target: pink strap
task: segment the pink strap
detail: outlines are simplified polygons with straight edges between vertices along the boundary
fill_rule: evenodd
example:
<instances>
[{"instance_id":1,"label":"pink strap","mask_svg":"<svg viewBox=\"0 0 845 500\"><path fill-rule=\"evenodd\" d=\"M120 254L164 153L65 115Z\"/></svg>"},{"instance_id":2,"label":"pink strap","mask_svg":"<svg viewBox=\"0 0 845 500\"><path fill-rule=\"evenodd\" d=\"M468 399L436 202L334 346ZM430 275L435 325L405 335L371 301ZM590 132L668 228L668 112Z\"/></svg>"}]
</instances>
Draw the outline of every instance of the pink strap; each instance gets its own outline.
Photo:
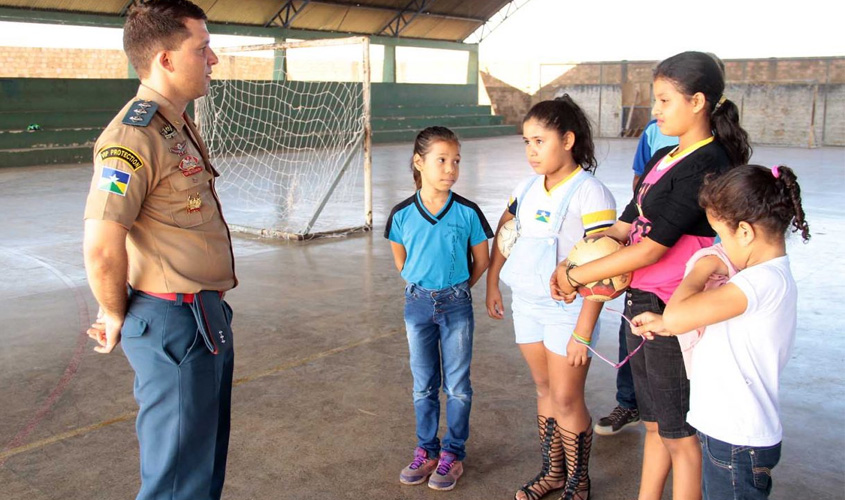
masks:
<instances>
[{"instance_id":1,"label":"pink strap","mask_svg":"<svg viewBox=\"0 0 845 500\"><path fill-rule=\"evenodd\" d=\"M738 272L729 259L721 244L717 244L710 247L703 248L696 252L687 262L684 274L684 278L689 274L698 260L707 256L716 256L725 263L728 269L728 276L714 274L709 279L704 288L706 290L717 288L725 284ZM678 335L677 338L682 351L687 377L690 378L692 369L692 355L693 349L705 332L705 328L700 328L693 331Z\"/></svg>"}]
</instances>

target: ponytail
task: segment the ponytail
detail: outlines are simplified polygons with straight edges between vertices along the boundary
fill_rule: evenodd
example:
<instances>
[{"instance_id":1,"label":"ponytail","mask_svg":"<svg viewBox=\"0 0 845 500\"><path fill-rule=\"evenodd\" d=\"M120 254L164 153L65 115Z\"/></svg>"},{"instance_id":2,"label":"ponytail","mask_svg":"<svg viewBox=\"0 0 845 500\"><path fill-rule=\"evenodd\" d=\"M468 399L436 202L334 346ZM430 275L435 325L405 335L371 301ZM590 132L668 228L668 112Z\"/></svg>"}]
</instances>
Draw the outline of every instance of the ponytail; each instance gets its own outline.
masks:
<instances>
[{"instance_id":1,"label":"ponytail","mask_svg":"<svg viewBox=\"0 0 845 500\"><path fill-rule=\"evenodd\" d=\"M810 240L809 226L806 221L801 198L800 187L797 181L797 177L791 168L784 166L774 166L771 171L778 173L777 179L782 188L785 200L789 200L785 204L789 205L792 211L792 218L791 222L792 228L792 232L801 232L802 240L806 243Z\"/></svg>"},{"instance_id":2,"label":"ponytail","mask_svg":"<svg viewBox=\"0 0 845 500\"><path fill-rule=\"evenodd\" d=\"M562 138L567 132L573 132L575 139L571 152L573 161L583 169L594 174L598 164L595 155L595 150L590 123L586 115L580 107L568 94L549 101L543 101L533 106L524 118L523 123L533 119L540 123L545 128L557 131Z\"/></svg>"},{"instance_id":3,"label":"ponytail","mask_svg":"<svg viewBox=\"0 0 845 500\"><path fill-rule=\"evenodd\" d=\"M725 99L723 95L720 100L713 105L714 110L710 118L711 128L715 137L727 152L732 167L747 164L750 159L752 152L747 133L740 125L738 108L732 101Z\"/></svg>"},{"instance_id":4,"label":"ponytail","mask_svg":"<svg viewBox=\"0 0 845 500\"><path fill-rule=\"evenodd\" d=\"M792 225L792 232L800 232L803 241L807 242L810 238L809 228L802 205L800 188L793 170L785 166L777 166L770 168L754 165L743 165L732 169L719 176L708 176L699 196L700 205L715 218L723 222L734 231L742 221L762 226L769 234L782 236Z\"/></svg>"},{"instance_id":5,"label":"ponytail","mask_svg":"<svg viewBox=\"0 0 845 500\"><path fill-rule=\"evenodd\" d=\"M422 180L420 171L415 167L414 159L416 155L423 157L429 152L434 143L441 141L450 142L460 145L458 138L455 133L446 127L438 126L432 126L424 129L418 133L415 140L413 153L410 162L410 166L417 191L422 188Z\"/></svg>"},{"instance_id":6,"label":"ponytail","mask_svg":"<svg viewBox=\"0 0 845 500\"><path fill-rule=\"evenodd\" d=\"M723 63L714 54L690 51L678 54L660 62L654 71L654 78L664 78L674 83L678 90L687 96L692 96L699 92L703 94L710 111L710 128L716 139L725 148L731 163L731 167L747 164L752 153L747 133L740 125L738 108L734 103L724 97L725 84Z\"/></svg>"}]
</instances>

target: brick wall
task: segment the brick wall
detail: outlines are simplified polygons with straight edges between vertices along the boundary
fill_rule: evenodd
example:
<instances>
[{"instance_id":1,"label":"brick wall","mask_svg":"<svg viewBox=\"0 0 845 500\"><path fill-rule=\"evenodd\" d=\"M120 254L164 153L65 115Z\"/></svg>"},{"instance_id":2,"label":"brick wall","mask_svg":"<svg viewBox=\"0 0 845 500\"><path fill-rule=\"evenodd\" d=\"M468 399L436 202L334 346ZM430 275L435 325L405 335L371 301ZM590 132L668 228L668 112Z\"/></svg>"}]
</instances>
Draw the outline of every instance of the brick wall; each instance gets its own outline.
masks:
<instances>
[{"instance_id":1,"label":"brick wall","mask_svg":"<svg viewBox=\"0 0 845 500\"><path fill-rule=\"evenodd\" d=\"M741 122L755 143L815 147L820 145L845 146L845 57L831 58L753 59L725 60L727 85L726 96L737 104L741 113ZM505 117L505 122L519 126L525 113L535 103L567 92L583 107L593 123L597 136L610 137L638 134L650 118L652 71L657 61L575 63L543 66L540 74L554 74L556 68L560 74L532 94L516 89L489 73L482 72L482 78L495 112Z\"/></svg>"},{"instance_id":2,"label":"brick wall","mask_svg":"<svg viewBox=\"0 0 845 500\"><path fill-rule=\"evenodd\" d=\"M0 77L19 78L69 78L102 79L129 78L128 61L122 50L65 49L45 48L13 47L0 47Z\"/></svg>"}]
</instances>

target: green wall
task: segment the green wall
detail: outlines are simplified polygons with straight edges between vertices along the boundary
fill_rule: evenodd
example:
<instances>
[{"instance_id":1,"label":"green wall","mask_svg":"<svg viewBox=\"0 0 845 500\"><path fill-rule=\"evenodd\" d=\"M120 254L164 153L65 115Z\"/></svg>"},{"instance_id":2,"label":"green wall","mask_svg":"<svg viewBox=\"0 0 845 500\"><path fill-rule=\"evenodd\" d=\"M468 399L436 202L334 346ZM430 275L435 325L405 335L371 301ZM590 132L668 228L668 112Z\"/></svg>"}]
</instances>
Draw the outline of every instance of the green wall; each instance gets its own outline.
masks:
<instances>
[{"instance_id":1,"label":"green wall","mask_svg":"<svg viewBox=\"0 0 845 500\"><path fill-rule=\"evenodd\" d=\"M10 166L86 162L91 160L93 143L115 114L136 92L139 81L128 79L44 79L0 78L0 166ZM413 139L414 131L430 124L440 124L463 129L467 137L483 136L498 127L497 135L508 132L501 128L501 117L491 116L489 106L477 106L477 84L457 85L411 84L380 82L371 84L372 119L375 142L381 142ZM308 96L309 82L288 82L288 91L278 99L252 102L254 113L248 120L267 121L270 117L269 108L280 103L290 108L284 113L296 115L296 123L306 123L308 127L345 126L344 122L320 125L305 107L307 99L328 99L324 96ZM329 83L336 89L328 94L338 95L344 92L359 93L355 83ZM234 136L247 135L252 127L240 130L233 123L230 130ZM35 123L41 126L40 132L26 132L27 125ZM240 82L239 86L248 88L251 82ZM340 116L334 120L351 120Z\"/></svg>"}]
</instances>

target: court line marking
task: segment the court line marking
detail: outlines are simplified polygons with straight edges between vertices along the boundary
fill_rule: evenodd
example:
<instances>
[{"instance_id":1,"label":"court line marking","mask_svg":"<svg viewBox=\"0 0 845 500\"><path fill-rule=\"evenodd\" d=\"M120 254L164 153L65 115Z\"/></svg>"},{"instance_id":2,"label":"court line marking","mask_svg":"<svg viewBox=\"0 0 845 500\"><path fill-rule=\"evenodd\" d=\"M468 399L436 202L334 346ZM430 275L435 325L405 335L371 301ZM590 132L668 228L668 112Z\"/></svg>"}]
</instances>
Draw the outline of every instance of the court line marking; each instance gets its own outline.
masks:
<instances>
[{"instance_id":1,"label":"court line marking","mask_svg":"<svg viewBox=\"0 0 845 500\"><path fill-rule=\"evenodd\" d=\"M386 333L365 338L355 342L327 350L274 367L254 374L233 380L233 388L241 385L272 376L297 367L309 364L313 362L369 343L396 335L402 331L395 330ZM9 458L19 454L38 449L72 438L96 431L115 424L124 422L136 418L137 410L102 422L79 428L27 444L8 449L0 452L0 467Z\"/></svg>"},{"instance_id":2,"label":"court line marking","mask_svg":"<svg viewBox=\"0 0 845 500\"><path fill-rule=\"evenodd\" d=\"M15 252L0 246L0 251L15 258L23 257L35 262L48 270L60 279L66 286L72 290L77 307L80 332L77 337L75 348L63 374L39 409L5 447L0 456L0 468L6 461L5 450L19 449L30 435L52 409L54 405L65 390L77 372L85 351L88 337L86 332L90 322L90 314L87 303L79 288L73 282L69 276L41 258L29 254L22 251Z\"/></svg>"}]
</instances>

